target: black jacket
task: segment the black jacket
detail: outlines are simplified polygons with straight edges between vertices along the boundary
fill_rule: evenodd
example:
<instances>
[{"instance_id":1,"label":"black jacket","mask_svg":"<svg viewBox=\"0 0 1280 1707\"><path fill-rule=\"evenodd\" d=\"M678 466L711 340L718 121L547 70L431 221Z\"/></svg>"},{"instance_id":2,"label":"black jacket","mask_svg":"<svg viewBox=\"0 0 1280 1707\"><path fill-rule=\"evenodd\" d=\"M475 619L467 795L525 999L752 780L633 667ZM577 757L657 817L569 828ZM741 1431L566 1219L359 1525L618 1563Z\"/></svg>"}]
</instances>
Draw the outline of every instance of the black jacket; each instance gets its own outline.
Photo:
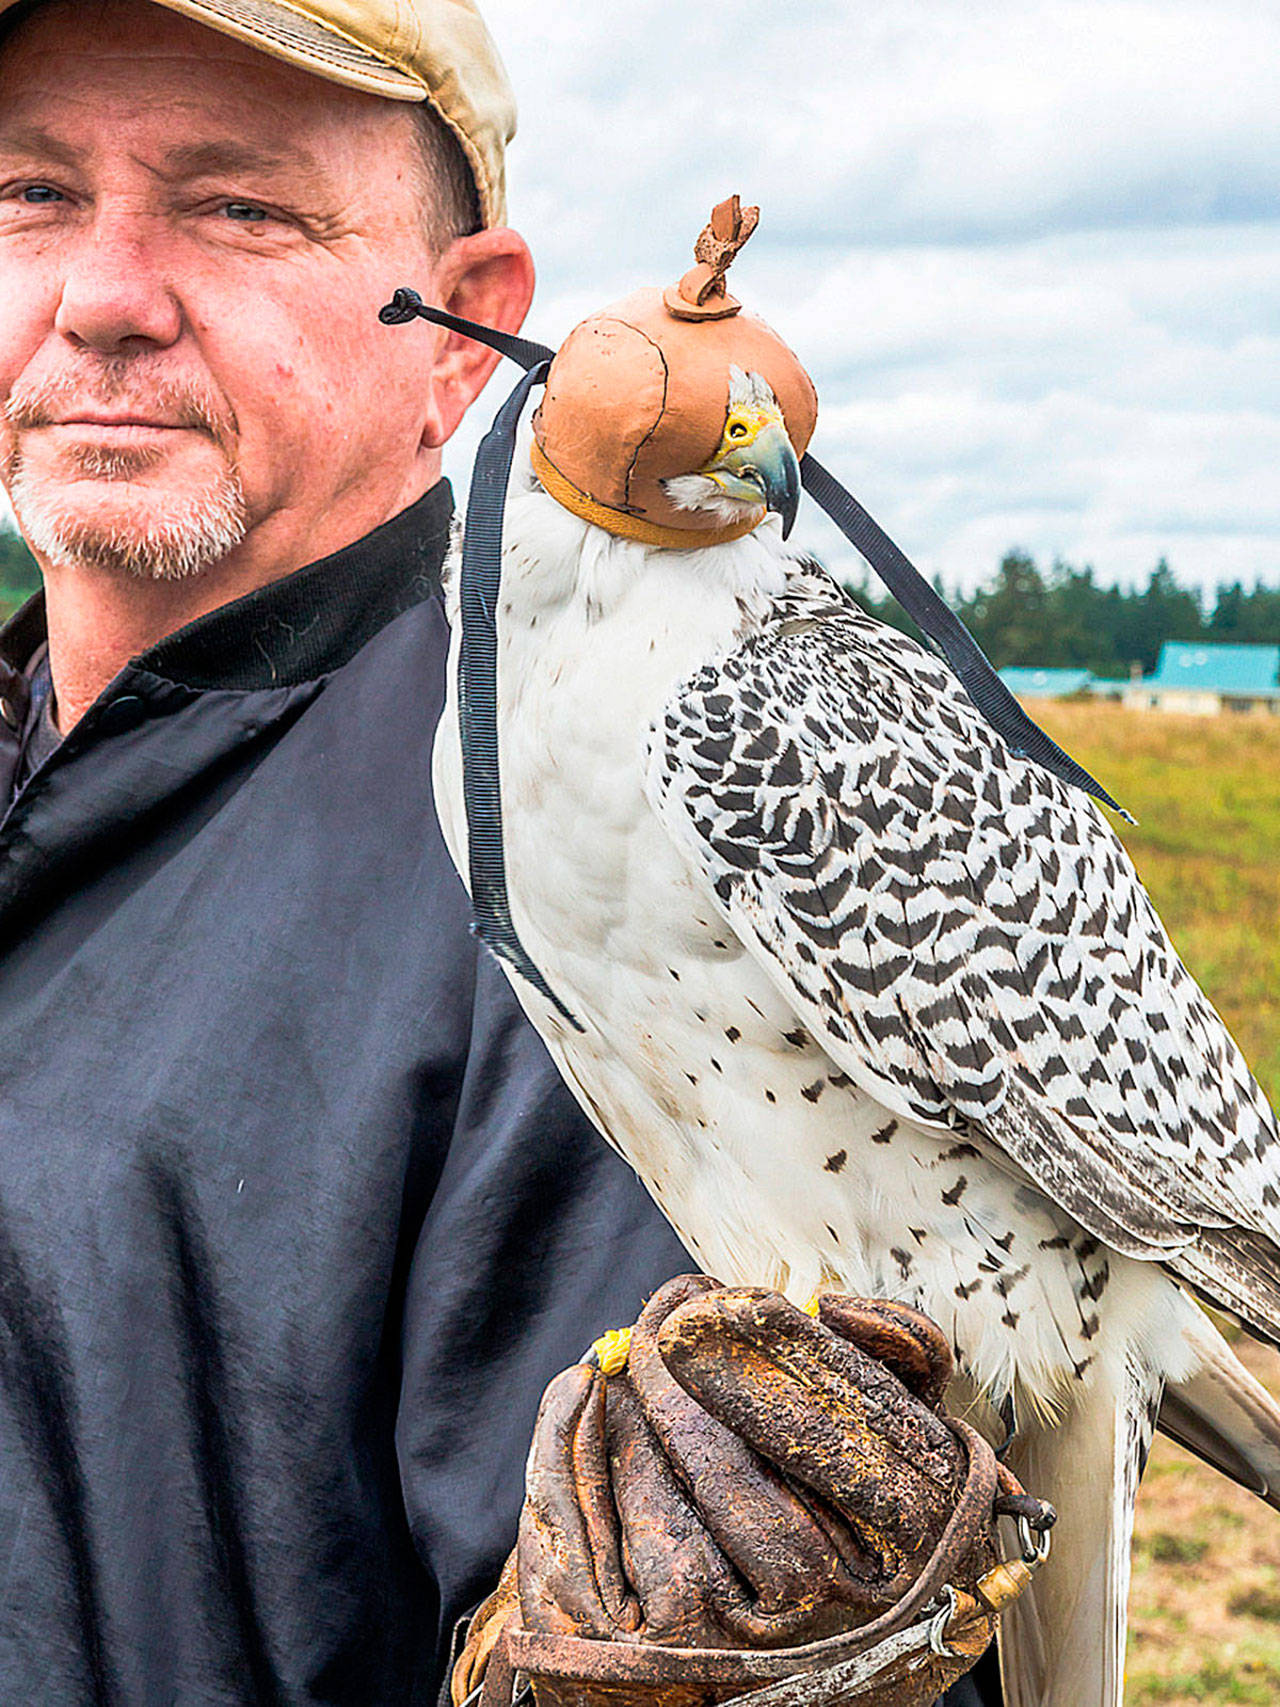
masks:
<instances>
[{"instance_id":1,"label":"black jacket","mask_svg":"<svg viewBox=\"0 0 1280 1707\"><path fill-rule=\"evenodd\" d=\"M443 689L447 629L436 591L451 502L445 485L362 542L198 621L130 664L16 797L0 827L0 1702L18 1707L284 1707L299 1703L402 1704L430 1699L449 1622L487 1589L513 1536L525 1452L540 1387L602 1329L632 1320L647 1290L691 1264L632 1177L587 1127L488 958L477 961L464 894L432 814L429 755ZM0 635L0 698L20 721L24 665L43 635L37 600ZM0 723L0 800L17 741Z\"/></svg>"}]
</instances>

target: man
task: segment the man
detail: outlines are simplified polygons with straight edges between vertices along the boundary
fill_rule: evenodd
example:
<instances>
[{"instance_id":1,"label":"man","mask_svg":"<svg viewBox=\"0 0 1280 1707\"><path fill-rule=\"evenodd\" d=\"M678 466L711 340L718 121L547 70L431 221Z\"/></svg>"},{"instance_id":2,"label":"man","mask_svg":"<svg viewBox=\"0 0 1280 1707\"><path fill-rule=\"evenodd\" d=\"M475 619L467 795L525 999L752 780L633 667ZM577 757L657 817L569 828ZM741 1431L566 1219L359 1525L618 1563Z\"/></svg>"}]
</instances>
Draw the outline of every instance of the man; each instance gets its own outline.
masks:
<instances>
[{"instance_id":1,"label":"man","mask_svg":"<svg viewBox=\"0 0 1280 1707\"><path fill-rule=\"evenodd\" d=\"M0 54L0 378L3 479L46 586L0 635L0 1559L0 1700L30 1704L411 1703L431 1698L451 1621L489 1587L512 1537L525 1447L542 1384L688 1258L570 1102L492 965L477 959L430 804L430 754L446 649L437 586L451 506L439 454L495 360L466 339L380 327L375 311L402 282L458 313L514 330L533 290L528 249L503 223L502 151L513 121L503 70L468 0L294 10L265 0L53 0L8 11Z\"/></svg>"},{"instance_id":2,"label":"man","mask_svg":"<svg viewBox=\"0 0 1280 1707\"><path fill-rule=\"evenodd\" d=\"M467 908L432 816L428 769L446 647L436 588L451 509L439 453L493 361L470 342L380 327L376 309L404 281L460 312L515 327L533 286L526 245L501 224L501 145L510 114L499 64L468 8L423 1L409 73L261 7L247 28L274 28L309 66L328 45L343 76L380 74L398 98L441 84L482 172L477 184L451 128L414 101L360 91L142 0L56 2L14 21L0 51L0 356L4 479L46 585L3 635L0 1024L0 1700L17 1704L406 1703L431 1697L451 1620L489 1587L511 1539L524 1454L542 1384L688 1259L564 1093L494 968L475 959Z\"/></svg>"}]
</instances>

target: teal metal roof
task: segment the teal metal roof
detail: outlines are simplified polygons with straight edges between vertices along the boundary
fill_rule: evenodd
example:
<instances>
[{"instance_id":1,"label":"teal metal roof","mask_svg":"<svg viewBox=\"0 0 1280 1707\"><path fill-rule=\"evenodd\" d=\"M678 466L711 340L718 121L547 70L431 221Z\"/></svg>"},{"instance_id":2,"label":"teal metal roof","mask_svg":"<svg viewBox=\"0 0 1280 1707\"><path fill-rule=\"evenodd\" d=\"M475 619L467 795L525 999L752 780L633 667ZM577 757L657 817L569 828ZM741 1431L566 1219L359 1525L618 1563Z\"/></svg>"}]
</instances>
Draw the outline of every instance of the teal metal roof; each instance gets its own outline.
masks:
<instances>
[{"instance_id":1,"label":"teal metal roof","mask_svg":"<svg viewBox=\"0 0 1280 1707\"><path fill-rule=\"evenodd\" d=\"M998 672L1000 679L1016 697L1062 698L1081 692L1091 686L1092 678L1089 670L1078 668L1043 668L1006 666Z\"/></svg>"},{"instance_id":2,"label":"teal metal roof","mask_svg":"<svg viewBox=\"0 0 1280 1707\"><path fill-rule=\"evenodd\" d=\"M1166 642L1162 647L1155 673L1142 682L1143 687L1193 690L1228 695L1259 697L1280 697L1280 645Z\"/></svg>"}]
</instances>

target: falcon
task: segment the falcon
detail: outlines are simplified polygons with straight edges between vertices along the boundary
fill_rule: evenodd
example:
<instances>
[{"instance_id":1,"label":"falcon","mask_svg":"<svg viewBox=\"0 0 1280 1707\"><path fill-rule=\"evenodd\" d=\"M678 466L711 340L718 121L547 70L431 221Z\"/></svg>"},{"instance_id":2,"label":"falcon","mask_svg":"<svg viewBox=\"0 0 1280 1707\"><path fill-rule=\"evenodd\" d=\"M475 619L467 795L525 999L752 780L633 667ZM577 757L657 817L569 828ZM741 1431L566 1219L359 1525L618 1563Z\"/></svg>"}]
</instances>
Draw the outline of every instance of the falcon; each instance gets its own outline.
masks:
<instances>
[{"instance_id":1,"label":"falcon","mask_svg":"<svg viewBox=\"0 0 1280 1707\"><path fill-rule=\"evenodd\" d=\"M540 978L510 971L516 993L588 1116L638 1173L704 1271L727 1283L776 1287L802 1303L823 1286L920 1307L949 1334L970 1400L1017 1416L1009 1463L1060 1514L1052 1560L1000 1632L1008 1707L1116 1707L1121 1698L1133 1501L1155 1423L1280 1507L1280 1409L1231 1352L1196 1298L1227 1309L1258 1336L1280 1340L1280 1147L1274 1115L1223 1024L1174 951L1119 839L1091 799L1001 736L942 658L863 613L818 563L786 543L801 484L794 430L767 373L730 360L710 376L718 445L655 476L665 519L646 524L636 495L585 491L563 469L583 435L538 433L506 501L496 639L496 711L506 878L512 927ZM456 549L445 584L456 660L434 757L441 824L459 872L469 873L456 666L460 632ZM590 360L613 361L635 310L596 327ZM677 364L664 349L660 408L671 409ZM626 459L628 480L662 435L648 431ZM539 423L557 420L554 367ZM667 447L688 451L682 416Z\"/></svg>"}]
</instances>

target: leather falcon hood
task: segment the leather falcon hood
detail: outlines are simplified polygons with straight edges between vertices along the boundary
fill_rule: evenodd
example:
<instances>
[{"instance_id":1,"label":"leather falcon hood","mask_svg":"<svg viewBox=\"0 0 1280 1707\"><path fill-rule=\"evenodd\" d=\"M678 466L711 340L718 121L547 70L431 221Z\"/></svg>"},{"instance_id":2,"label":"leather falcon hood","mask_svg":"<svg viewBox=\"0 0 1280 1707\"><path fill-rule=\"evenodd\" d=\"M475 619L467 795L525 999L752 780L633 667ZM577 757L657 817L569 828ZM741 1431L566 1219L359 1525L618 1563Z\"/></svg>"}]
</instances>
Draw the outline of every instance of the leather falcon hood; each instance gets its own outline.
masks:
<instances>
[{"instance_id":1,"label":"leather falcon hood","mask_svg":"<svg viewBox=\"0 0 1280 1707\"><path fill-rule=\"evenodd\" d=\"M677 508L664 492L662 481L702 469L721 445L728 406L731 367L761 374L775 394L797 459L805 453L817 423L816 387L793 351L764 321L748 313L725 290L725 271L756 225L759 209L742 209L737 196L718 205L694 249L698 264L672 288L640 290L578 324L556 354L533 425L538 449L562 479L602 508L669 528L714 532L724 525L714 514ZM592 516L607 528L611 520Z\"/></svg>"}]
</instances>

